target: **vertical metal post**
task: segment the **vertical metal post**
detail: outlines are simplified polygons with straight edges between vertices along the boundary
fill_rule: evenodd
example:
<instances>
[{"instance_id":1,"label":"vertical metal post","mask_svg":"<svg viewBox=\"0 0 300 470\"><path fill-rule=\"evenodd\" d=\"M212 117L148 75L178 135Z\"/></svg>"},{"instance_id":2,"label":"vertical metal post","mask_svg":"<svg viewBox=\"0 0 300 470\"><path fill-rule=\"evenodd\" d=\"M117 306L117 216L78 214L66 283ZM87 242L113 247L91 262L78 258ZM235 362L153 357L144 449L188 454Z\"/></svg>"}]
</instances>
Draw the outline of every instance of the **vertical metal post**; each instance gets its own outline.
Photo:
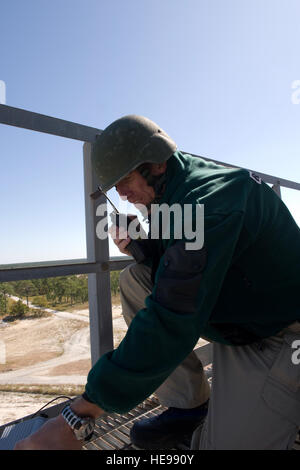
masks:
<instances>
[{"instance_id":1,"label":"vertical metal post","mask_svg":"<svg viewBox=\"0 0 300 470\"><path fill-rule=\"evenodd\" d=\"M277 181L272 187L272 188L279 197L281 198L281 190L280 181Z\"/></svg>"},{"instance_id":2,"label":"vertical metal post","mask_svg":"<svg viewBox=\"0 0 300 470\"><path fill-rule=\"evenodd\" d=\"M107 204L104 195L96 201L89 196L97 189L97 183L92 169L91 156L91 143L85 143L83 147L84 165L85 201L87 250L87 258L89 262L100 262L102 267L101 271L96 273L88 274L89 309L90 313L90 326L91 352L92 366L96 363L100 356L106 352L113 349L112 305L111 300L109 260L109 247L108 238L101 240L96 236L96 208L101 203Z\"/></svg>"}]
</instances>

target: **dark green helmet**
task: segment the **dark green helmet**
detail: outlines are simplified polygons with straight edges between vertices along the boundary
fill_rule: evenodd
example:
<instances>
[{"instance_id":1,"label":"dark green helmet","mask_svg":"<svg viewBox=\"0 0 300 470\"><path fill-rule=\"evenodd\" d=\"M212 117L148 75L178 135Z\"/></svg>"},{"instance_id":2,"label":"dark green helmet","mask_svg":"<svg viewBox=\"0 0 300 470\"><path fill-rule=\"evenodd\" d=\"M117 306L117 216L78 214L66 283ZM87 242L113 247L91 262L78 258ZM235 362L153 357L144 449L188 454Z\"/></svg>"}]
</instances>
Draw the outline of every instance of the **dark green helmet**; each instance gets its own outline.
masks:
<instances>
[{"instance_id":1,"label":"dark green helmet","mask_svg":"<svg viewBox=\"0 0 300 470\"><path fill-rule=\"evenodd\" d=\"M92 164L100 185L103 191L107 191L116 184L129 173L140 165L147 162L162 163L168 159L175 151L177 147L174 141L156 124L152 121L144 117L135 115L127 115L115 121L111 124L98 136L96 141L92 146Z\"/></svg>"}]
</instances>

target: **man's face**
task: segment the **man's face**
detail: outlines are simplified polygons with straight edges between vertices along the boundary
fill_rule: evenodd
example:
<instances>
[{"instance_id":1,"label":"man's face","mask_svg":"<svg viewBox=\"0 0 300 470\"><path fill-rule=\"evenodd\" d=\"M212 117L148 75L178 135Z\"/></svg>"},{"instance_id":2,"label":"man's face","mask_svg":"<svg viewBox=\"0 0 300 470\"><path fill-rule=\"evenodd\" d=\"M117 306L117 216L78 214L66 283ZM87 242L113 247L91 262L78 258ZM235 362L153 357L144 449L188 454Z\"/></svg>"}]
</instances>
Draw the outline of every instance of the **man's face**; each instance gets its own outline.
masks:
<instances>
[{"instance_id":1,"label":"man's face","mask_svg":"<svg viewBox=\"0 0 300 470\"><path fill-rule=\"evenodd\" d=\"M155 192L152 186L149 186L146 179L136 170L134 170L131 172L118 183L117 183L115 187L119 195L123 199L127 199L131 203L135 205L142 204L146 206L150 205L155 199Z\"/></svg>"}]
</instances>

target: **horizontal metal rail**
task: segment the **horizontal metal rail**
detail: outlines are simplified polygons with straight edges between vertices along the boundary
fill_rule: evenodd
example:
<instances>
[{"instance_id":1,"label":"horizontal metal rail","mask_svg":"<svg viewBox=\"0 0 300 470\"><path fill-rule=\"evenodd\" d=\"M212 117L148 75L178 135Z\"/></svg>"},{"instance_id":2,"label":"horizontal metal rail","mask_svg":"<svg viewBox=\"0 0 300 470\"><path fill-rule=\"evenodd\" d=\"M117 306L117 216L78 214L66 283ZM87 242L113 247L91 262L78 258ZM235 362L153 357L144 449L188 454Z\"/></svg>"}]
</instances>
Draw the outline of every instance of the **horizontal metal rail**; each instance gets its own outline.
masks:
<instances>
[{"instance_id":1,"label":"horizontal metal rail","mask_svg":"<svg viewBox=\"0 0 300 470\"><path fill-rule=\"evenodd\" d=\"M102 133L102 130L76 123L21 109L1 104L0 107L0 123L26 129L63 137L78 140L84 142L93 142L96 140L96 136Z\"/></svg>"},{"instance_id":2,"label":"horizontal metal rail","mask_svg":"<svg viewBox=\"0 0 300 470\"><path fill-rule=\"evenodd\" d=\"M248 171L250 171L254 173L258 176L265 182L274 185L280 185L278 186L289 188L289 189L300 190L300 183L295 182L278 177L256 171L255 170L243 167L240 167L236 165L232 165L221 161L216 160L186 152L182 152L182 153L192 155L192 156L199 157L207 161L211 161L217 164L232 168L242 168Z\"/></svg>"},{"instance_id":3,"label":"horizontal metal rail","mask_svg":"<svg viewBox=\"0 0 300 470\"><path fill-rule=\"evenodd\" d=\"M106 271L120 270L124 268L129 264L133 262L133 257L116 257L111 259L107 262L97 262L93 263L84 261L80 262L73 260L62 262L28 263L12 265L0 265L0 282L6 282L33 279L40 279L44 278L83 274L88 274Z\"/></svg>"},{"instance_id":4,"label":"horizontal metal rail","mask_svg":"<svg viewBox=\"0 0 300 470\"><path fill-rule=\"evenodd\" d=\"M95 128L49 116L1 104L0 107L0 123L44 133L60 136L85 142L95 142L97 135L101 134L102 130ZM293 182L282 178L266 174L245 168L246 169L255 173L259 176L266 182L272 184L279 184L280 186L292 189L300 190L300 183ZM183 153L202 158L208 161L212 161L218 164L230 167L239 168L238 166L201 156L191 153L183 151Z\"/></svg>"}]
</instances>

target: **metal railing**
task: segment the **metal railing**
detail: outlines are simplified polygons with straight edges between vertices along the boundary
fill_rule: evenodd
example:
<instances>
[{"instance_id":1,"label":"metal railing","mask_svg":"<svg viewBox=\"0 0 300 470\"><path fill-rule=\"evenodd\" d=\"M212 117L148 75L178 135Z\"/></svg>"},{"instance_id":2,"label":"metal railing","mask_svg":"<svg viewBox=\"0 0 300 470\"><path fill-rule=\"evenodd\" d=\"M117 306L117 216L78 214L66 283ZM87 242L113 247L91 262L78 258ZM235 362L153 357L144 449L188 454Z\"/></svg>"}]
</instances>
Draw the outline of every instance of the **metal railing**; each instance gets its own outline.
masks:
<instances>
[{"instance_id":1,"label":"metal railing","mask_svg":"<svg viewBox=\"0 0 300 470\"><path fill-rule=\"evenodd\" d=\"M97 188L97 182L92 170L91 155L91 145L102 131L99 129L5 105L0 105L0 123L8 125L67 138L83 141L85 208L87 255L86 259L41 262L37 263L26 263L0 266L0 282L5 282L30 279L63 276L74 274L88 274L88 283L90 322L91 356L93 365L103 353L113 349L113 337L112 314L110 283L110 271L123 269L127 265L133 261L131 257L110 257L108 239L101 240L96 237L96 204L107 202L103 195L97 202L89 197ZM280 187L300 190L300 184L280 178L258 172L250 169L266 182L272 184L273 189L281 197ZM203 157L200 157L232 168L237 166Z\"/></svg>"}]
</instances>

